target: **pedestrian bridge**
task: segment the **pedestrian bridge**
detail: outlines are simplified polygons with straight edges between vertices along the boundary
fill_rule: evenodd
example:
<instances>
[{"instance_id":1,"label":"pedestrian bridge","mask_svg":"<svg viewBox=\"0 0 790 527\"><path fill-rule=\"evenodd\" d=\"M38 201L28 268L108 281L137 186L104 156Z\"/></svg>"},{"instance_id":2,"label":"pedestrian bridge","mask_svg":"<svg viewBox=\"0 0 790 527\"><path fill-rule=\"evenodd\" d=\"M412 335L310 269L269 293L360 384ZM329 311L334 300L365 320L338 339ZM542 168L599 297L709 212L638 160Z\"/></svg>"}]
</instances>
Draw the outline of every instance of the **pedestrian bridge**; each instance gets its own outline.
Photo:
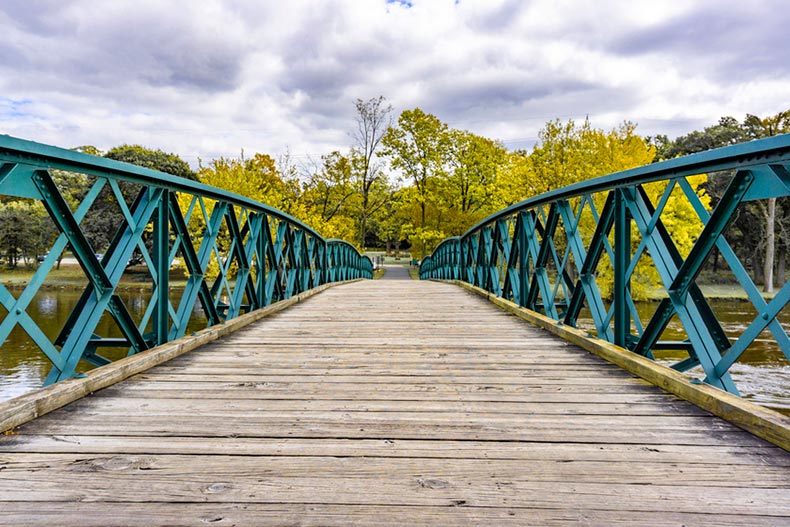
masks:
<instances>
[{"instance_id":1,"label":"pedestrian bridge","mask_svg":"<svg viewBox=\"0 0 790 527\"><path fill-rule=\"evenodd\" d=\"M776 318L787 302L787 285L766 303L744 270L737 279L759 314L740 335L720 335L695 278L713 243L734 267L723 233L731 213L747 201L787 195L790 138L782 137L633 171L516 206L441 244L421 265L422 280L368 280L371 262L341 241L324 240L294 219L257 204L148 171L6 138L0 153L0 194L44 202L60 231L37 276L22 293L0 289L4 314L0 334L19 324L54 363L47 387L0 405L0 495L3 522L12 525L207 525L465 525L486 523L496 525L790 525L790 418L737 397L726 361L736 362L756 332L768 328L784 353L787 336ZM687 254L676 251L659 215L672 190L652 202L642 186L664 178L682 190L687 175L727 169L735 182L712 211L696 207L706 227ZM79 224L91 206L66 203L55 170L80 170L95 177L93 201L105 186L123 202L122 181L133 180L139 194L123 211L124 222L100 264ZM68 243L90 280L80 308L55 339L39 333L24 309ZM152 306L141 321L129 316L114 289L136 246L153 274ZM629 281L642 252L655 260L668 300L657 303L652 318L643 324L632 309ZM175 297L167 286L167 271L176 255L182 255L191 273L187 288ZM118 322L123 338L94 334L93 319L107 312ZM186 309L198 302L208 314L208 328L187 332ZM652 355L672 346L689 355L672 369L652 361ZM673 342L660 338L670 317L680 317L688 338ZM613 262L613 298L601 293L604 258ZM107 347L129 349L127 357L113 361ZM102 364L85 375L75 373L80 362ZM589 237L584 235L585 209L595 220ZM583 308L590 310L588 328L581 321Z\"/></svg>"}]
</instances>

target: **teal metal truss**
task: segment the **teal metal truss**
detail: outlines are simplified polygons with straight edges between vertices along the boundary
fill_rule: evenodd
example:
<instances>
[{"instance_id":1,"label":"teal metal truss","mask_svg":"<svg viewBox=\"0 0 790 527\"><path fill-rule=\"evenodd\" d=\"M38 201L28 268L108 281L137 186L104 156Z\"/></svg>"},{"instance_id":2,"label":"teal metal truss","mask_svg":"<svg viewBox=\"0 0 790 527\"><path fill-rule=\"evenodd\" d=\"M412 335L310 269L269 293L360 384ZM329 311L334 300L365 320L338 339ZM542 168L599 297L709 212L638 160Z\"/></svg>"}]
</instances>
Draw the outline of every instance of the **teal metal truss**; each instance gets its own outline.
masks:
<instances>
[{"instance_id":1,"label":"teal metal truss","mask_svg":"<svg viewBox=\"0 0 790 527\"><path fill-rule=\"evenodd\" d=\"M53 364L45 384L73 377L79 361L101 366L111 361L99 353L101 348L120 347L133 354L184 336L196 303L204 310L209 327L327 283L373 276L372 261L343 240L325 239L311 228L287 214L244 197L192 181L132 165L0 135L0 199L28 199L42 203L56 228L54 241L30 282L17 298L0 284L0 302L6 313L0 321L0 347L15 326L20 326ZM67 246L83 270L88 282L73 312L55 338L48 337L26 311ZM83 220L102 194L111 198L123 217L100 261L85 232ZM133 317L116 289L130 259L141 256L150 276L151 298L143 317ZM67 202L68 189L58 184L53 174L73 174L86 179L90 186L77 204ZM173 291L168 283L170 271L178 258L188 277L184 291ZM96 334L97 324L108 312L123 336L112 338Z\"/></svg>"},{"instance_id":2,"label":"teal metal truss","mask_svg":"<svg viewBox=\"0 0 790 527\"><path fill-rule=\"evenodd\" d=\"M698 366L705 370L705 382L735 394L739 393L728 371L761 332L768 329L786 357L790 361L790 339L776 317L790 300L790 282L785 283L770 302L765 301L723 234L745 202L790 196L790 135L783 135L674 159L585 181L525 200L486 218L459 237L446 238L420 265L421 279L462 280L564 324L576 327L583 308L587 308L597 337L652 359L656 350L682 350L688 357L672 365L682 372ZM704 264L715 249L720 253L758 314L741 334L728 337L696 281ZM697 216L702 227L689 252L683 256L667 225L667 206L671 199L685 199ZM632 295L632 281L639 262L648 259L660 280L656 285L663 293L651 317L644 323L638 316ZM705 173L710 178L729 178L727 189L711 211L706 207L687 178ZM661 340L672 317L679 319L687 338L680 340ZM661 182L664 186L657 198L649 198L649 184ZM602 280L609 280L610 295L601 293Z\"/></svg>"}]
</instances>

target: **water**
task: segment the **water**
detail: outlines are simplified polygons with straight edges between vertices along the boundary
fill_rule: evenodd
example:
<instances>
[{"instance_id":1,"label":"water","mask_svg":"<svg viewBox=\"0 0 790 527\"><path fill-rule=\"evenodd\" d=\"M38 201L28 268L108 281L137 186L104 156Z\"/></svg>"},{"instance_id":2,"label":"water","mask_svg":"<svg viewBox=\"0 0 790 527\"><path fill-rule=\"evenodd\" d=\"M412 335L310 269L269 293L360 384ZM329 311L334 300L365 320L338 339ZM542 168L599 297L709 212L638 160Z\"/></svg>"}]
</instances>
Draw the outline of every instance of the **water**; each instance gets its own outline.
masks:
<instances>
[{"instance_id":1,"label":"water","mask_svg":"<svg viewBox=\"0 0 790 527\"><path fill-rule=\"evenodd\" d=\"M24 394L41 387L43 382L51 367L51 363L22 329L17 324L0 350L0 402ZM50 340L54 340L78 301L82 291L64 290L40 290L26 310ZM151 297L150 288L118 292L134 320L141 320ZM122 334L111 317L105 313L95 333L107 337L121 337ZM193 311L187 331L192 332L206 327L206 317L198 303ZM126 355L127 349L115 348L100 348L99 353L111 359L116 360ZM84 372L92 367L81 362L77 371ZM173 290L171 294L173 301L180 297L181 291ZM6 316L3 310L0 315Z\"/></svg>"},{"instance_id":2,"label":"water","mask_svg":"<svg viewBox=\"0 0 790 527\"><path fill-rule=\"evenodd\" d=\"M759 336L740 361L731 368L732 377L745 398L790 415L790 366L768 331ZM40 387L50 368L50 362L18 325L0 350L0 402L25 393ZM27 311L50 339L54 339L78 300L80 292L65 290L39 291ZM714 301L710 304L730 337L740 334L749 325L756 315L751 303L736 301ZM134 320L141 320L150 297L150 290L139 289L120 293ZM97 333L104 336L122 336L108 315L101 320ZM197 305L190 321L189 332L204 328L207 318ZM671 321L664 339L685 339L679 322L676 318ZM655 303L644 302L637 305L641 320L646 321L656 307ZM664 352L656 358L666 364L685 358L683 353ZM126 351L111 347L100 352L114 359L122 357ZM782 312L779 319L786 331L790 328L790 313ZM591 328L591 321L582 319L579 326ZM704 377L700 368L689 373ZM173 291L173 298L180 296L180 291ZM81 365L83 371L90 367Z\"/></svg>"}]
</instances>

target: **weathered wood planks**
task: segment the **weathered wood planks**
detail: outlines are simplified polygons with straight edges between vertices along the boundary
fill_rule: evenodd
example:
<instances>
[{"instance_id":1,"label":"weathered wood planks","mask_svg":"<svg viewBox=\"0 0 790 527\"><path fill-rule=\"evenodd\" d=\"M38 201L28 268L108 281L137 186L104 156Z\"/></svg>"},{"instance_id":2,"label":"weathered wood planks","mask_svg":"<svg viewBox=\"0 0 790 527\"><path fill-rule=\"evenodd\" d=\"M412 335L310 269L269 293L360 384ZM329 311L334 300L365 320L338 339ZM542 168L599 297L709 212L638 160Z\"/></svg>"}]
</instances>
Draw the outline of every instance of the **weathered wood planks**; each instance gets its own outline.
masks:
<instances>
[{"instance_id":1,"label":"weathered wood planks","mask_svg":"<svg viewBox=\"0 0 790 527\"><path fill-rule=\"evenodd\" d=\"M20 427L16 434L0 438L0 523L12 525L401 525L790 525L790 454L535 327L452 285L420 282L359 282L338 287Z\"/></svg>"}]
</instances>

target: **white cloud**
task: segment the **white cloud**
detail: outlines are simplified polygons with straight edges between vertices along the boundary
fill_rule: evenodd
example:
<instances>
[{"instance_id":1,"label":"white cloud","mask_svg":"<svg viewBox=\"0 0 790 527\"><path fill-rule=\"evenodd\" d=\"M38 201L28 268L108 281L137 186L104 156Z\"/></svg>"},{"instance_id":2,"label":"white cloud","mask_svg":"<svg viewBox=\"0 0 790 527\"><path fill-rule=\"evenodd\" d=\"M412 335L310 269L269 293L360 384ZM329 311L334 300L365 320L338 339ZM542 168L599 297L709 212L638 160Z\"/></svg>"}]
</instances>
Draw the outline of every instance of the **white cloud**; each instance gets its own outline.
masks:
<instances>
[{"instance_id":1,"label":"white cloud","mask_svg":"<svg viewBox=\"0 0 790 527\"><path fill-rule=\"evenodd\" d=\"M156 0L100 2L89 0L5 0L0 11L0 132L66 147L89 143L105 149L123 143L138 143L178 153L190 162L256 151L280 155L288 148L297 160L348 147L353 126L353 100L385 95L398 111L418 106L454 126L502 140L512 149L530 146L545 120L590 117L594 125L608 127L626 119L640 123L641 133L677 135L716 121L722 115L767 114L787 109L790 98L790 67L785 32L790 16L780 0L750 2L748 10L736 2L638 2L413 0L412 4L379 0L350 0L269 2L221 0L190 3Z\"/></svg>"}]
</instances>

